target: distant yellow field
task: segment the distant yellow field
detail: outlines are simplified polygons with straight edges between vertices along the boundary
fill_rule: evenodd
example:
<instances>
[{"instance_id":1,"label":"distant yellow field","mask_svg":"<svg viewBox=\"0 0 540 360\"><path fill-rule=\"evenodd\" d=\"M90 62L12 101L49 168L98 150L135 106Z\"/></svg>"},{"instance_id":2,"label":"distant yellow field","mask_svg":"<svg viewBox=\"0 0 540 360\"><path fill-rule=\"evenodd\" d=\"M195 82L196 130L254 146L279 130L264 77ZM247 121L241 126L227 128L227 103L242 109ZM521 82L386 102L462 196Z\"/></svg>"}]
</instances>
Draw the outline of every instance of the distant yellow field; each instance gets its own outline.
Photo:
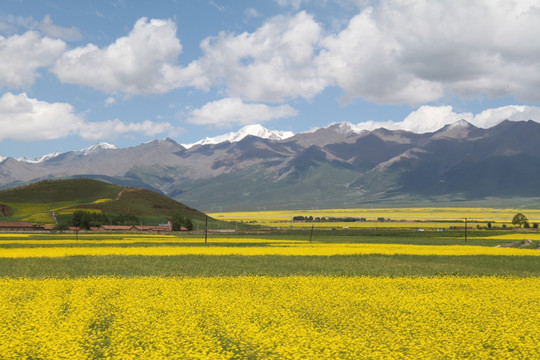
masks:
<instances>
[{"instance_id":1,"label":"distant yellow field","mask_svg":"<svg viewBox=\"0 0 540 360\"><path fill-rule=\"evenodd\" d=\"M99 199L94 201L94 204L98 204L108 202L113 200L109 198L105 198L103 199Z\"/></svg>"},{"instance_id":2,"label":"distant yellow field","mask_svg":"<svg viewBox=\"0 0 540 360\"><path fill-rule=\"evenodd\" d=\"M484 227L489 221L494 226L510 225L514 215L519 212L525 214L531 223L540 222L540 209L526 209L464 208L368 208L346 209L322 209L300 210L266 211L240 212L223 212L208 214L218 220L242 222L266 226L283 228L292 227L305 228L313 225L317 228L366 228L375 227L379 228L390 227L419 228L447 228L451 226L463 226L465 217L472 224L480 224ZM343 218L348 217L363 218L367 221L355 222L293 222L294 216L300 216L318 218Z\"/></svg>"}]
</instances>

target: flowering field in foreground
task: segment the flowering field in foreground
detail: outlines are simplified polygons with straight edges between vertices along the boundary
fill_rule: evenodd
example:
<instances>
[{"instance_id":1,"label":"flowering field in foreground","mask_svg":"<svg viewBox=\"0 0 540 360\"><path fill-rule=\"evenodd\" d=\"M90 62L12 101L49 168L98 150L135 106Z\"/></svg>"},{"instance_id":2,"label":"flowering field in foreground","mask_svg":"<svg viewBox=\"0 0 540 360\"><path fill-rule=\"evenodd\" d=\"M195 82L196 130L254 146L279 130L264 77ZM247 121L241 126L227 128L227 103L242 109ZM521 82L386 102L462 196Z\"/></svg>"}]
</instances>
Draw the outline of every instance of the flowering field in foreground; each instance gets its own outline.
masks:
<instances>
[{"instance_id":1,"label":"flowering field in foreground","mask_svg":"<svg viewBox=\"0 0 540 360\"><path fill-rule=\"evenodd\" d=\"M247 246L195 246L184 246L180 243L173 246L142 246L122 247L111 244L107 246L83 247L64 247L60 246L42 247L26 247L0 248L0 258L62 257L69 256L145 255L152 256L194 255L238 255L249 256L272 255L297 256L365 255L370 254L393 255L399 254L404 255L450 255L457 256L480 255L509 256L540 256L540 251L528 249L457 245L421 245L399 244L344 244L296 242L274 242L259 245Z\"/></svg>"},{"instance_id":2,"label":"flowering field in foreground","mask_svg":"<svg viewBox=\"0 0 540 360\"><path fill-rule=\"evenodd\" d=\"M152 359L171 358L239 358L302 358L306 359L367 358L443 358L508 359L539 358L540 322L540 278L473 277L397 278L363 277L257 277L162 278L124 278L106 277L71 279L0 279L0 359L41 358L85 359L92 358Z\"/></svg>"}]
</instances>

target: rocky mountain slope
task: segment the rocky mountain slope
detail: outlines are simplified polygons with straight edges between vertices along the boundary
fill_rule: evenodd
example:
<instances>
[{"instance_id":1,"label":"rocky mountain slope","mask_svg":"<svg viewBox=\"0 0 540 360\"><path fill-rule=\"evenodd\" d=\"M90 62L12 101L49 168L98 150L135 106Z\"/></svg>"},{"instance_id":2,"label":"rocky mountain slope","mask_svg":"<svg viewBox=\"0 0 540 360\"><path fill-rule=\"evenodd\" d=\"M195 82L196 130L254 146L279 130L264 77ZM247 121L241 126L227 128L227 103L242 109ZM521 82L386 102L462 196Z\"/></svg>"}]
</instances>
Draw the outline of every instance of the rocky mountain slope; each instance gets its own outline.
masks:
<instances>
[{"instance_id":1,"label":"rocky mountain slope","mask_svg":"<svg viewBox=\"0 0 540 360\"><path fill-rule=\"evenodd\" d=\"M359 131L346 123L336 124L308 133L293 135L267 131L263 128L255 128L261 136L229 134L222 140L203 141L186 147L170 139L156 140L133 147L121 149L103 143L82 151L74 151L47 157L39 161L27 161L8 158L0 162L0 187L10 187L46 178L93 177L119 184L144 187L159 191L192 206L210 211L221 206L228 209L342 207L348 207L382 201L388 203L423 199L453 201L499 197L540 197L540 124L533 121L512 122L504 121L489 129L478 128L462 120L431 133L418 134L410 132L379 129L372 131Z\"/></svg>"}]
</instances>

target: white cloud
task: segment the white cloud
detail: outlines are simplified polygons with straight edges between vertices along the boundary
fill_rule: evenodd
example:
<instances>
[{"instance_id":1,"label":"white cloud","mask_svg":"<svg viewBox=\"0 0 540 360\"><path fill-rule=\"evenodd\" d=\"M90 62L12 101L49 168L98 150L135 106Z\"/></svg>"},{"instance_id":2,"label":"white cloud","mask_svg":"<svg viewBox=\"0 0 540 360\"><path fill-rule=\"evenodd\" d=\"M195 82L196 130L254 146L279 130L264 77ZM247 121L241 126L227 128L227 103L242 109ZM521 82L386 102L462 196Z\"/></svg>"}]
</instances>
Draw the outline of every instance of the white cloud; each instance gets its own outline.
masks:
<instances>
[{"instance_id":1,"label":"white cloud","mask_svg":"<svg viewBox=\"0 0 540 360\"><path fill-rule=\"evenodd\" d=\"M64 103L50 103L30 98L24 93L17 95L10 93L6 93L0 99L0 127L2 130L0 133L0 140L11 139L23 141L37 141L58 139L77 132L83 122L83 118L75 113L74 109L71 105Z\"/></svg>"},{"instance_id":2,"label":"white cloud","mask_svg":"<svg viewBox=\"0 0 540 360\"><path fill-rule=\"evenodd\" d=\"M446 91L466 97L484 94L492 97L514 96L523 101L540 102L540 44L537 40L537 35L540 30L540 3L528 0L428 1L382 0L375 6L367 8L351 19L349 25L339 33L327 37L320 42L323 48L318 59L321 76L345 90L345 99L357 97L380 103L400 103L419 104L441 98Z\"/></svg>"},{"instance_id":3,"label":"white cloud","mask_svg":"<svg viewBox=\"0 0 540 360\"><path fill-rule=\"evenodd\" d=\"M0 15L0 30L5 31L11 32L16 31L21 28L24 30L32 30L36 28L37 24L33 17L24 17L11 15L7 15L3 14L5 15Z\"/></svg>"},{"instance_id":4,"label":"white cloud","mask_svg":"<svg viewBox=\"0 0 540 360\"><path fill-rule=\"evenodd\" d=\"M113 97L108 97L105 101L105 106L110 106L116 103L116 99Z\"/></svg>"},{"instance_id":5,"label":"white cloud","mask_svg":"<svg viewBox=\"0 0 540 360\"><path fill-rule=\"evenodd\" d=\"M10 139L27 142L59 139L72 135L77 135L85 139L94 139L111 138L132 133L142 133L148 136L154 136L161 133L175 134L175 130L172 125L165 123L157 123L150 121L146 121L139 123L125 123L117 119L103 122L89 122L83 117L75 112L74 108L70 104L62 103L50 103L30 98L24 93L16 95L8 92L0 98L0 141Z\"/></svg>"},{"instance_id":6,"label":"white cloud","mask_svg":"<svg viewBox=\"0 0 540 360\"><path fill-rule=\"evenodd\" d=\"M213 125L219 127L230 127L236 125L247 125L257 123L262 123L274 119L291 117L297 115L297 111L289 105L271 106L263 104L247 104L238 98L227 98L208 103L202 107L192 111L188 120L191 123L202 125Z\"/></svg>"},{"instance_id":7,"label":"white cloud","mask_svg":"<svg viewBox=\"0 0 540 360\"><path fill-rule=\"evenodd\" d=\"M362 98L372 102L389 104L404 103L419 105L442 98L446 94L468 97L482 95L493 97L511 96L525 102L540 102L540 43L537 35L540 31L540 3L532 0L476 0L436 1L382 0L378 1L356 0L360 13L352 17L346 27L338 32L328 32L318 40L312 39L316 53L319 46L321 51L314 60L318 67L316 78L324 86L335 85L344 90L343 100L348 101L354 98ZM233 68L227 66L231 71L226 80L229 93L245 96L243 91L236 91L235 79L242 79ZM309 2L308 0L276 0L280 6L298 9ZM310 2L324 5L323 0ZM310 97L296 93L290 97L299 96ZM286 72L280 79L288 77Z\"/></svg>"},{"instance_id":8,"label":"white cloud","mask_svg":"<svg viewBox=\"0 0 540 360\"><path fill-rule=\"evenodd\" d=\"M249 102L280 103L299 98L311 100L329 86L339 86L344 92L342 100L347 101L357 98L384 104L406 103L416 106L450 96L472 97L482 95L493 97L513 97L523 102L540 103L540 43L537 35L540 31L540 4L532 0L483 0L469 1L349 0L361 8L339 32L324 27L312 15L302 11L294 15L283 15L269 19L255 31L238 34L222 32L201 42L202 57L185 66L177 64L182 48L174 21L140 18L129 33L104 48L91 44L65 51L65 43L32 31L6 38L0 36L0 86L12 88L30 87L34 82L40 69L54 65L52 70L62 82L87 86L112 94L141 95L165 93L177 88L190 86L205 90L215 89L227 96ZM78 29L56 26L48 15L39 23L31 18L0 17L0 27L28 28L39 29L48 34L68 39L77 37ZM280 5L295 9L310 5L330 6L326 0L276 0ZM247 9L245 15L258 15L255 9Z\"/></svg>"},{"instance_id":9,"label":"white cloud","mask_svg":"<svg viewBox=\"0 0 540 360\"><path fill-rule=\"evenodd\" d=\"M322 91L326 85L325 81L318 76L314 61L316 44L319 40L321 29L319 24L315 22L312 16L304 12L300 12L294 16L278 16L271 19L253 33L243 33L238 35L222 32L218 36L205 39L200 45L205 55L196 62L209 78L214 86L224 85L229 96L236 97L252 101L273 102L282 102L292 98L301 97L310 99Z\"/></svg>"},{"instance_id":10,"label":"white cloud","mask_svg":"<svg viewBox=\"0 0 540 360\"><path fill-rule=\"evenodd\" d=\"M260 16L259 12L254 8L248 8L244 10L244 15L248 18L256 18Z\"/></svg>"},{"instance_id":11,"label":"white cloud","mask_svg":"<svg viewBox=\"0 0 540 360\"><path fill-rule=\"evenodd\" d=\"M43 19L39 25L39 29L46 35L53 38L58 38L66 40L79 40L83 37L80 32L77 28L73 26L68 28L64 27L54 24L50 16L51 15L46 15Z\"/></svg>"},{"instance_id":12,"label":"white cloud","mask_svg":"<svg viewBox=\"0 0 540 360\"><path fill-rule=\"evenodd\" d=\"M136 123L125 123L117 119L101 122L90 122L82 124L79 130L79 135L83 138L89 140L109 139L117 137L117 136L132 133L141 133L150 137L165 133L172 135L176 133L176 132L172 125L168 123L156 123L151 121L147 121Z\"/></svg>"},{"instance_id":13,"label":"white cloud","mask_svg":"<svg viewBox=\"0 0 540 360\"><path fill-rule=\"evenodd\" d=\"M320 75L345 90L345 101L357 97L380 103L406 103L419 104L437 99L442 95L442 88L439 84L421 79L415 76L401 67L396 56L401 51L401 44L380 29L373 15L373 9L369 8L352 18L347 28L336 35L331 35L322 40L321 44L324 49L317 59Z\"/></svg>"},{"instance_id":14,"label":"white cloud","mask_svg":"<svg viewBox=\"0 0 540 360\"><path fill-rule=\"evenodd\" d=\"M177 58L183 49L176 35L176 24L171 20L163 20L140 18L128 36L119 38L112 44L103 49L91 44L68 51L58 60L53 70L62 82L89 86L110 93L120 92L133 95L138 94L149 94L164 93L178 87L196 84L204 84L204 80L192 79L201 76L196 65L183 68L176 66Z\"/></svg>"},{"instance_id":15,"label":"white cloud","mask_svg":"<svg viewBox=\"0 0 540 360\"><path fill-rule=\"evenodd\" d=\"M410 113L404 120L399 122L389 121L379 122L373 121L361 122L356 125L359 130L372 130L383 127L392 130L402 130L411 131L417 133L424 133L437 131L444 126L460 120L465 120L477 127L484 128L488 128L496 125L504 120L520 121L529 120L536 120L540 119L540 107L516 105L512 105L484 110L478 114L474 114L469 112L461 113L456 113L451 106L429 106L425 105Z\"/></svg>"},{"instance_id":16,"label":"white cloud","mask_svg":"<svg viewBox=\"0 0 540 360\"><path fill-rule=\"evenodd\" d=\"M65 43L61 40L52 39L47 37L43 37L37 32L33 31L29 31L21 35L14 35L7 38L0 36L0 87L17 88L25 88L31 86L38 76L38 69L44 67L50 66L65 50Z\"/></svg>"},{"instance_id":17,"label":"white cloud","mask_svg":"<svg viewBox=\"0 0 540 360\"><path fill-rule=\"evenodd\" d=\"M311 0L276 0L277 3L282 7L290 7L296 10L298 10L303 3L307 3Z\"/></svg>"}]
</instances>

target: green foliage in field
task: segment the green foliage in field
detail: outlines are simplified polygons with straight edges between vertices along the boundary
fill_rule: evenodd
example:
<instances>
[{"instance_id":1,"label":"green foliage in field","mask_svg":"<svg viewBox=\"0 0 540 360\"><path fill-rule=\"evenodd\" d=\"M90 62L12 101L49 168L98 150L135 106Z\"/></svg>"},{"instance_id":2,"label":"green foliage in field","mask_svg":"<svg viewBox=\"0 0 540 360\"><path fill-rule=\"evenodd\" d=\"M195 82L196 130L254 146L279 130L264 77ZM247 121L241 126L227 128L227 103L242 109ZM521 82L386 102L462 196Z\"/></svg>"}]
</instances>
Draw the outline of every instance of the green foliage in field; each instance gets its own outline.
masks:
<instances>
[{"instance_id":1,"label":"green foliage in field","mask_svg":"<svg viewBox=\"0 0 540 360\"><path fill-rule=\"evenodd\" d=\"M71 179L69 180L52 180L42 181L18 188L0 191L0 203L46 203L67 202L90 203L97 199L106 198L113 198L122 190L121 186L89 179Z\"/></svg>"},{"instance_id":2,"label":"green foliage in field","mask_svg":"<svg viewBox=\"0 0 540 360\"><path fill-rule=\"evenodd\" d=\"M27 221L37 224L50 224L54 223L52 212L54 212L58 223L68 223L75 211L82 210L110 216L114 215L135 216L143 220L145 225L156 225L167 221L176 213L199 222L204 221L206 215L198 211L161 194L144 189L129 188L91 179L71 179L67 180L48 180L13 189L9 189L0 191L0 221Z\"/></svg>"},{"instance_id":3,"label":"green foliage in field","mask_svg":"<svg viewBox=\"0 0 540 360\"><path fill-rule=\"evenodd\" d=\"M540 275L539 257L469 256L426 256L404 255L357 255L335 256L258 256L254 257L242 256L219 256L185 255L183 256L98 256L88 257L80 256L57 258L44 258L0 259L0 276L40 278L57 277L56 278L98 276L120 276L124 277L143 276L232 276L255 275L283 276L304 275L346 276L441 276L445 275L468 276L508 275L524 277Z\"/></svg>"}]
</instances>

